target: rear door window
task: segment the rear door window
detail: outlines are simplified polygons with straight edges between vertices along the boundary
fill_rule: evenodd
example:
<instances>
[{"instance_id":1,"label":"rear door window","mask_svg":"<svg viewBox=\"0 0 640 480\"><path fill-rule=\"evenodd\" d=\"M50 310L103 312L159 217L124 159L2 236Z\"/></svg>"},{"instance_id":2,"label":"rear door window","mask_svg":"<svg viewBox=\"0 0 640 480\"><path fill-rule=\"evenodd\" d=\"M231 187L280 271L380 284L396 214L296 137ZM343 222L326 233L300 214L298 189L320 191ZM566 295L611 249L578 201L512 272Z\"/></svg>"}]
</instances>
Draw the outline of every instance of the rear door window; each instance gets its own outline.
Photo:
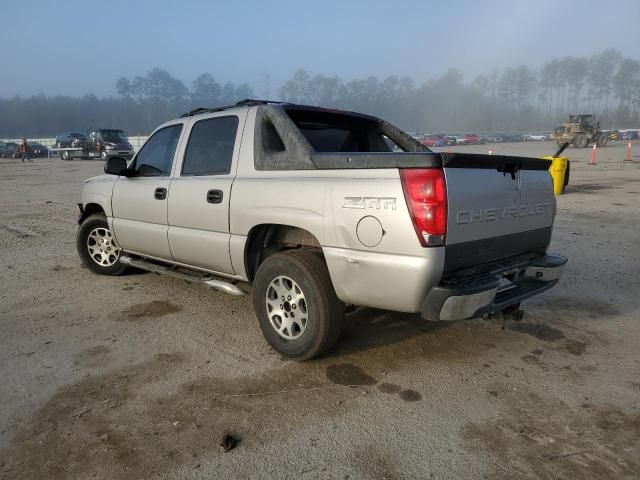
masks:
<instances>
[{"instance_id":1,"label":"rear door window","mask_svg":"<svg viewBox=\"0 0 640 480\"><path fill-rule=\"evenodd\" d=\"M192 127L183 162L182 171L182 176L194 176L221 175L230 173L233 154L239 121L237 116L226 116L213 118L199 121Z\"/></svg>"}]
</instances>

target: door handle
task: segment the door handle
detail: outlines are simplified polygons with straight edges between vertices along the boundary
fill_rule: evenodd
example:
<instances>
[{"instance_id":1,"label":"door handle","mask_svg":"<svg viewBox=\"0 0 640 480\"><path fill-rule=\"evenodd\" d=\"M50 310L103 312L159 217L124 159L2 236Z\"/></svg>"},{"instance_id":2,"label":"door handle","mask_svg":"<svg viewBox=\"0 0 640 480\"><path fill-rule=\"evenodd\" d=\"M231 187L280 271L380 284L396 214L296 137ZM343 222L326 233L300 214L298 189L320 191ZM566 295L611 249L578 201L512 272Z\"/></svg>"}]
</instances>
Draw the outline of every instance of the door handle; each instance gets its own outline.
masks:
<instances>
[{"instance_id":1,"label":"door handle","mask_svg":"<svg viewBox=\"0 0 640 480\"><path fill-rule=\"evenodd\" d=\"M223 196L223 192L220 190L209 190L206 195L206 199L208 203L217 204L222 202Z\"/></svg>"},{"instance_id":2,"label":"door handle","mask_svg":"<svg viewBox=\"0 0 640 480\"><path fill-rule=\"evenodd\" d=\"M154 192L154 198L158 200L162 200L166 199L167 195L167 189L162 187L158 188L156 188Z\"/></svg>"}]
</instances>

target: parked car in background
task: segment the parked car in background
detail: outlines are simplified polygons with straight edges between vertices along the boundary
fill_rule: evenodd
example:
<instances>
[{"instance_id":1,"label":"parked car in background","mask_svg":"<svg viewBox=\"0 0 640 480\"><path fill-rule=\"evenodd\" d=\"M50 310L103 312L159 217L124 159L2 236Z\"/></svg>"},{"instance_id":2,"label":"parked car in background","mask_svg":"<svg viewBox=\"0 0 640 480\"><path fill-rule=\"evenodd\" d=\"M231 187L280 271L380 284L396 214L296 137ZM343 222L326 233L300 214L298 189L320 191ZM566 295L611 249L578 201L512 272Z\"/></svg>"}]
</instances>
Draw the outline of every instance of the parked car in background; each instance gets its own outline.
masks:
<instances>
[{"instance_id":1,"label":"parked car in background","mask_svg":"<svg viewBox=\"0 0 640 480\"><path fill-rule=\"evenodd\" d=\"M432 147L436 146L435 143L435 139L430 135L423 135L419 140L419 142L423 145L428 147Z\"/></svg>"},{"instance_id":2,"label":"parked car in background","mask_svg":"<svg viewBox=\"0 0 640 480\"><path fill-rule=\"evenodd\" d=\"M479 136L481 135L474 134L465 134L464 137L466 141L467 144L481 144L483 139Z\"/></svg>"},{"instance_id":3,"label":"parked car in background","mask_svg":"<svg viewBox=\"0 0 640 480\"><path fill-rule=\"evenodd\" d=\"M32 157L47 157L48 155L48 147L38 142L28 142L29 150L30 153Z\"/></svg>"},{"instance_id":4,"label":"parked car in background","mask_svg":"<svg viewBox=\"0 0 640 480\"><path fill-rule=\"evenodd\" d=\"M447 141L445 135L426 135L419 141L424 145L428 147L441 147L447 145Z\"/></svg>"},{"instance_id":5,"label":"parked car in background","mask_svg":"<svg viewBox=\"0 0 640 480\"><path fill-rule=\"evenodd\" d=\"M4 158L15 158L15 154L17 153L19 149L19 145L17 143L11 142L6 142L5 144L4 142L4 147L0 153L3 159Z\"/></svg>"},{"instance_id":6,"label":"parked car in background","mask_svg":"<svg viewBox=\"0 0 640 480\"><path fill-rule=\"evenodd\" d=\"M620 132L619 137L620 140L634 140L638 139L638 131L632 131L634 130L630 131Z\"/></svg>"},{"instance_id":7,"label":"parked car in background","mask_svg":"<svg viewBox=\"0 0 640 480\"><path fill-rule=\"evenodd\" d=\"M467 140L465 137L456 135L451 135L453 136L449 136L449 140L450 139L455 142L454 145L463 145L468 144Z\"/></svg>"},{"instance_id":8,"label":"parked car in background","mask_svg":"<svg viewBox=\"0 0 640 480\"><path fill-rule=\"evenodd\" d=\"M80 147L82 143L86 140L86 135L82 133L78 132L67 132L57 136L55 140L55 145L57 148L72 147Z\"/></svg>"},{"instance_id":9,"label":"parked car in background","mask_svg":"<svg viewBox=\"0 0 640 480\"><path fill-rule=\"evenodd\" d=\"M547 136L544 134L524 134L523 137L524 141L543 141L547 140Z\"/></svg>"},{"instance_id":10,"label":"parked car in background","mask_svg":"<svg viewBox=\"0 0 640 480\"><path fill-rule=\"evenodd\" d=\"M456 144L455 140L450 137L450 136L443 134L438 135L441 137L443 141L445 146L452 146Z\"/></svg>"},{"instance_id":11,"label":"parked car in background","mask_svg":"<svg viewBox=\"0 0 640 480\"><path fill-rule=\"evenodd\" d=\"M520 142L524 141L524 136L521 134L503 134L501 135L502 137L504 142Z\"/></svg>"},{"instance_id":12,"label":"parked car in background","mask_svg":"<svg viewBox=\"0 0 640 480\"><path fill-rule=\"evenodd\" d=\"M492 143L502 143L504 140L502 136L496 135L489 135L486 137L486 141Z\"/></svg>"},{"instance_id":13,"label":"parked car in background","mask_svg":"<svg viewBox=\"0 0 640 480\"><path fill-rule=\"evenodd\" d=\"M0 158L21 158L20 146L18 143L12 142L6 142L0 141ZM31 142L27 141L30 157L44 157L48 156L48 147L38 142Z\"/></svg>"}]
</instances>

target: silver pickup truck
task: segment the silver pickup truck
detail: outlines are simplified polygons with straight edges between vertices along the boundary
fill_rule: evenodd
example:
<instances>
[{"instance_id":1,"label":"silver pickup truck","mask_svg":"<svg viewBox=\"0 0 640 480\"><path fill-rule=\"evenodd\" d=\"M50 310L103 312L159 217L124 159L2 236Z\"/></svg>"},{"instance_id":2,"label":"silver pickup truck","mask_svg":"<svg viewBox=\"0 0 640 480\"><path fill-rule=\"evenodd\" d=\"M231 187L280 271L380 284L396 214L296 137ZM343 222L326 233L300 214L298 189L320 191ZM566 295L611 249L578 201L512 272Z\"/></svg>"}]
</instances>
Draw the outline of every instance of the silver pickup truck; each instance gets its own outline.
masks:
<instances>
[{"instance_id":1,"label":"silver pickup truck","mask_svg":"<svg viewBox=\"0 0 640 480\"><path fill-rule=\"evenodd\" d=\"M432 152L410 136L383 120L357 113L283 103L249 100L227 107L194 110L157 128L131 160L112 156L105 164L105 174L84 181L76 246L83 261L95 274L118 275L130 267L166 274L241 296L247 291L241 286L252 283L253 303L260 327L271 347L289 358L309 359L325 353L336 344L343 327L346 305L373 307L404 312L419 312L426 320L460 320L498 312L519 312L519 302L555 286L567 259L547 252L556 210L548 161L534 158Z\"/></svg>"}]
</instances>

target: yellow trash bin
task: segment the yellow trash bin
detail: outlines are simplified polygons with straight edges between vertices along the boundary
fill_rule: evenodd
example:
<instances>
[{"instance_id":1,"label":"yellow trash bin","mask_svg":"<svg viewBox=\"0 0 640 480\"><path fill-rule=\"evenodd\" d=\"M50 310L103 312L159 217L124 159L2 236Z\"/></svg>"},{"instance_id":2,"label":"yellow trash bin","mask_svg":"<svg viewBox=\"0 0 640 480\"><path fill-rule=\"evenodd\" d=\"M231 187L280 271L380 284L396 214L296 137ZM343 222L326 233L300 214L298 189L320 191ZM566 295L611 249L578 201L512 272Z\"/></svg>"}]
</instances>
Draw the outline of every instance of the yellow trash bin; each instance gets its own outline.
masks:
<instances>
[{"instance_id":1,"label":"yellow trash bin","mask_svg":"<svg viewBox=\"0 0 640 480\"><path fill-rule=\"evenodd\" d=\"M565 185L565 175L567 167L568 161L568 157L558 157L554 158L551 156L543 156L544 159L552 160L552 163L549 169L549 171L553 179L554 189L554 195L562 195Z\"/></svg>"}]
</instances>

